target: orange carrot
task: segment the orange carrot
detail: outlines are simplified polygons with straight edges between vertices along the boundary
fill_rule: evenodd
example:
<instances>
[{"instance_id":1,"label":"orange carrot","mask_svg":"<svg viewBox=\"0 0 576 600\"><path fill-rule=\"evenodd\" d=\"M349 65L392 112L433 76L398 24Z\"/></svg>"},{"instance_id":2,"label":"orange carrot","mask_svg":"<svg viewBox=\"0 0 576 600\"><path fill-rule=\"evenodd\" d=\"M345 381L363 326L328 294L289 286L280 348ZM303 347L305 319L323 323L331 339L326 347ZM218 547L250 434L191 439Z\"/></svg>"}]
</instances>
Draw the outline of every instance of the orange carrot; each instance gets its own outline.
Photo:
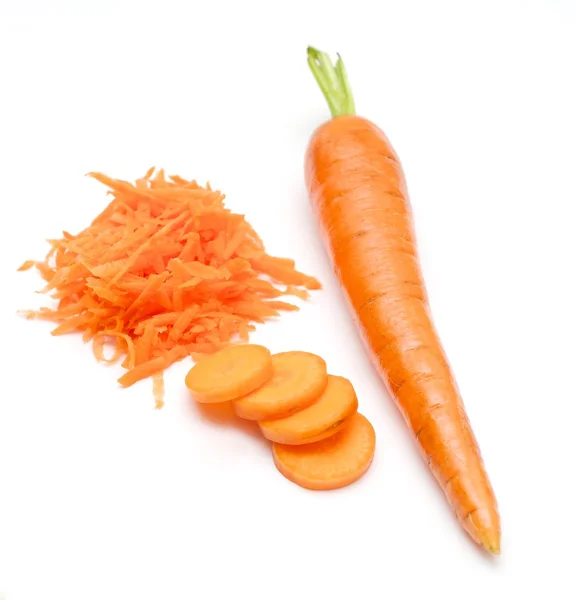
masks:
<instances>
[{"instance_id":1,"label":"orange carrot","mask_svg":"<svg viewBox=\"0 0 576 600\"><path fill-rule=\"evenodd\" d=\"M128 387L141 380L160 373L166 368L167 364L166 356L159 356L149 360L138 365L120 377L118 381L123 387Z\"/></svg>"},{"instance_id":2,"label":"orange carrot","mask_svg":"<svg viewBox=\"0 0 576 600\"><path fill-rule=\"evenodd\" d=\"M211 354L236 340L247 341L256 321L261 323L285 310L297 310L294 305L269 299L285 295L308 296L307 290L321 287L317 280L295 270L293 260L267 256L262 240L242 215L232 213L224 204L224 194L177 176L167 178L161 169L155 174L153 169L133 184L94 172L90 175L111 189L112 200L87 228L74 236L64 231L62 239L50 240L50 250L43 262L27 261L20 266L21 272L35 267L47 284L44 290L59 302L56 308L24 312L26 317L52 320L57 323L53 335L81 332L85 341L92 340L95 356L104 361L103 346L106 336L118 345L110 361L127 352L123 366L133 370L119 379L126 386L155 373L160 373L172 363L194 352ZM162 388L157 379L155 389L157 404L161 404Z\"/></svg>"},{"instance_id":3,"label":"orange carrot","mask_svg":"<svg viewBox=\"0 0 576 600\"><path fill-rule=\"evenodd\" d=\"M333 435L339 431L346 425L347 421L356 411L358 407L358 401L353 386L346 378L332 375L328 375L328 383L322 395L310 406L290 416L281 419L258 422L262 432L267 439L278 443L295 445L306 444L322 440Z\"/></svg>"},{"instance_id":4,"label":"orange carrot","mask_svg":"<svg viewBox=\"0 0 576 600\"><path fill-rule=\"evenodd\" d=\"M345 427L334 435L314 443L299 446L273 443L273 456L276 467L289 480L305 488L316 490L329 490L344 487L358 480L370 467L375 451L375 432L369 421L362 414L356 413L349 418Z\"/></svg>"},{"instance_id":5,"label":"orange carrot","mask_svg":"<svg viewBox=\"0 0 576 600\"><path fill-rule=\"evenodd\" d=\"M193 397L198 402L204 403L223 402L233 400L252 392L266 383L273 376L273 367L272 358L268 349L259 345L238 345L228 347L208 357L197 364L188 372L185 382Z\"/></svg>"},{"instance_id":6,"label":"orange carrot","mask_svg":"<svg viewBox=\"0 0 576 600\"><path fill-rule=\"evenodd\" d=\"M154 374L153 377L153 393L155 401L156 408L159 409L164 406L164 394L165 390L164 383L164 379L161 374Z\"/></svg>"},{"instance_id":7,"label":"orange carrot","mask_svg":"<svg viewBox=\"0 0 576 600\"><path fill-rule=\"evenodd\" d=\"M307 352L294 351L276 354L272 356L273 372L273 377L263 386L251 393L235 401L235 408L237 415L245 419L256 420L262 420L282 418L307 407L316 401L326 388L327 380L326 363L322 358Z\"/></svg>"},{"instance_id":8,"label":"orange carrot","mask_svg":"<svg viewBox=\"0 0 576 600\"><path fill-rule=\"evenodd\" d=\"M373 359L412 431L428 464L463 526L473 539L491 552L498 553L500 548L500 521L495 497L489 481L454 378L432 321L428 299L419 264L407 187L398 157L383 132L371 122L355 115L354 104L344 66L340 57L334 67L327 54L308 48L309 65L329 104L333 118L319 127L313 135L306 154L306 183L334 268L346 293Z\"/></svg>"}]
</instances>

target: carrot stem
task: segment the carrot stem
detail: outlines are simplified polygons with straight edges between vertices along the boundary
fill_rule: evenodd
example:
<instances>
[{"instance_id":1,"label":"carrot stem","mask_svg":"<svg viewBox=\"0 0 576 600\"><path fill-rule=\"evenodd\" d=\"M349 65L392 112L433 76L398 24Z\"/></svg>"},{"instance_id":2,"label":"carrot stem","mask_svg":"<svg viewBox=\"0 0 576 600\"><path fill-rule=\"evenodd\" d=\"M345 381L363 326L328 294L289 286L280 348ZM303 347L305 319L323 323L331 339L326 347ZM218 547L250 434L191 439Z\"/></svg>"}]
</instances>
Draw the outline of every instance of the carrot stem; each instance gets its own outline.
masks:
<instances>
[{"instance_id":1,"label":"carrot stem","mask_svg":"<svg viewBox=\"0 0 576 600\"><path fill-rule=\"evenodd\" d=\"M332 61L327 53L318 50L312 47L308 47L307 51L308 57L308 63L312 72L328 103L333 118L344 115L355 115L355 106L352 92L344 64L339 54L335 65Z\"/></svg>"}]
</instances>

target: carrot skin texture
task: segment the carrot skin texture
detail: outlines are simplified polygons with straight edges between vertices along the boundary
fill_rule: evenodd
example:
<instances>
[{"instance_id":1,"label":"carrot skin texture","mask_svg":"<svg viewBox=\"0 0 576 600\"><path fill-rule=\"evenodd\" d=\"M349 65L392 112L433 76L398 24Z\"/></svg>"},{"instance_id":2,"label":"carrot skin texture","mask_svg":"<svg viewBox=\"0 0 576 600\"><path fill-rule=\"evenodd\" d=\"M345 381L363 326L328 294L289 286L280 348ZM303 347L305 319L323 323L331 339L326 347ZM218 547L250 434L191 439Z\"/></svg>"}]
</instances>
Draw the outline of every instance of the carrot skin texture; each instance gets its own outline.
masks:
<instances>
[{"instance_id":1,"label":"carrot skin texture","mask_svg":"<svg viewBox=\"0 0 576 600\"><path fill-rule=\"evenodd\" d=\"M455 380L432 320L426 290L419 263L408 192L401 164L385 134L369 120L353 115L337 116L319 127L311 138L306 155L306 183L312 205L319 222L324 242L371 357L415 437L425 459L464 528L475 541L491 552L500 553L500 522L496 500L490 483Z\"/></svg>"}]
</instances>

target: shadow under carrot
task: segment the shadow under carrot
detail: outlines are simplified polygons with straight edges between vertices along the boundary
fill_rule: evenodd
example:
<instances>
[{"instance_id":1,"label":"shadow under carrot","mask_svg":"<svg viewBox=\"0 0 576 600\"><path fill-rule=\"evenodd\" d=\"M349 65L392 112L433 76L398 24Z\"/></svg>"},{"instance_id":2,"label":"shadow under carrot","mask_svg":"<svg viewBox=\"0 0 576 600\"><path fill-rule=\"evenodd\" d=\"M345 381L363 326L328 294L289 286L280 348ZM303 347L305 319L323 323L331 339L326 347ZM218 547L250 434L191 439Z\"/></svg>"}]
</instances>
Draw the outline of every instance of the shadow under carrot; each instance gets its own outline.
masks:
<instances>
[{"instance_id":1,"label":"shadow under carrot","mask_svg":"<svg viewBox=\"0 0 576 600\"><path fill-rule=\"evenodd\" d=\"M272 445L264 438L256 421L251 421L242 419L236 415L232 402L226 402L207 404L198 403L190 399L190 403L194 412L196 417L198 417L204 422L225 428L234 428L253 438L268 448Z\"/></svg>"}]
</instances>

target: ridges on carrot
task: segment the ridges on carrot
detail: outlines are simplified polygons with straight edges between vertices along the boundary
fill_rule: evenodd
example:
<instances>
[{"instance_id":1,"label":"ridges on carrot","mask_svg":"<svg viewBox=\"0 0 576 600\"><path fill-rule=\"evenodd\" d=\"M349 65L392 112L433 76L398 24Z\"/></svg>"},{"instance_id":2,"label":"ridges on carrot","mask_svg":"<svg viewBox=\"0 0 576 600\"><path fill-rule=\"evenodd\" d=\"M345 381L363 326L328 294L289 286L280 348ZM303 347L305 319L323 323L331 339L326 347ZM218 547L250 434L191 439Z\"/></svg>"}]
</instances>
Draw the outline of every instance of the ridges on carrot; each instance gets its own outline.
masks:
<instances>
[{"instance_id":1,"label":"ridges on carrot","mask_svg":"<svg viewBox=\"0 0 576 600\"><path fill-rule=\"evenodd\" d=\"M319 281L296 270L294 260L267 255L262 240L242 215L233 213L225 207L223 193L176 176L166 177L163 170L151 169L133 184L97 173L88 174L109 188L112 200L87 228L76 235L64 232L61 239L49 240L51 247L44 261L25 261L20 270L36 268L47 284L42 291L58 301L56 307L24 312L26 318L38 318L58 322L53 335L82 331L84 341L92 341L96 359L114 362L124 355L123 366L129 370L118 380L126 387L146 377L159 375L171 364L188 355L209 354L236 340L247 341L255 323L262 323L285 310L297 310L298 306L276 299L289 294L305 300L309 291L321 288ZM111 359L104 359L103 344L107 340L117 345ZM162 405L163 387L157 376L154 387L157 406Z\"/></svg>"},{"instance_id":2,"label":"ridges on carrot","mask_svg":"<svg viewBox=\"0 0 576 600\"><path fill-rule=\"evenodd\" d=\"M403 170L397 155L385 134L372 122L355 114L353 97L342 59L333 64L328 55L313 48L308 48L308 63L329 104L333 118L320 126L312 136L306 155L306 180L310 199L320 224L326 248L372 358L402 412L425 459L466 531L487 550L494 553L500 553L500 520L497 503L453 373L433 322L419 259L409 196Z\"/></svg>"}]
</instances>

